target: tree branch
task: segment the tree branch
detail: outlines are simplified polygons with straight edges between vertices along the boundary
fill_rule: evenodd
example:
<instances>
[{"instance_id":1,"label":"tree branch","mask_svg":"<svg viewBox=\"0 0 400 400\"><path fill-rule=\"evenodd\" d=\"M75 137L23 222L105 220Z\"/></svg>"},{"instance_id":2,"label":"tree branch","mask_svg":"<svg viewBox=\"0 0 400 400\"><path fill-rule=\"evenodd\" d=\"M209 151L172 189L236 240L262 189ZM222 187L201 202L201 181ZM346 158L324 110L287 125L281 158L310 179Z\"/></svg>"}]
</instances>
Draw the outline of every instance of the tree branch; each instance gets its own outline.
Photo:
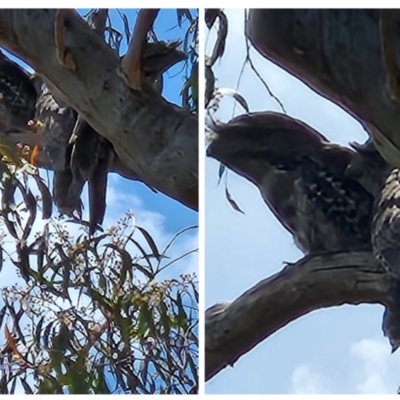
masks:
<instances>
[{"instance_id":1,"label":"tree branch","mask_svg":"<svg viewBox=\"0 0 400 400\"><path fill-rule=\"evenodd\" d=\"M233 366L238 359L268 337L289 323L306 314L317 309L347 304L376 303L386 305L390 303L393 284L390 278L377 263L372 254L363 252L353 252L311 257L302 259L296 263L288 265L280 272L262 281L239 297L231 304L224 303L206 311L206 380L210 379L227 366Z\"/></svg>"},{"instance_id":2,"label":"tree branch","mask_svg":"<svg viewBox=\"0 0 400 400\"><path fill-rule=\"evenodd\" d=\"M106 23L108 16L108 9L99 9L98 11L94 13L91 19L90 23L95 31L98 33L103 37L105 29L106 29Z\"/></svg>"},{"instance_id":3,"label":"tree branch","mask_svg":"<svg viewBox=\"0 0 400 400\"><path fill-rule=\"evenodd\" d=\"M400 36L399 31L387 32L382 38L380 27L380 10L352 10L348 9L338 10L317 9L313 10L288 10L254 9L249 12L246 33L254 47L264 56L298 78L322 96L329 99L340 106L360 122L373 137L378 149L387 161L398 166L400 158L400 135L397 130L400 123L400 103L393 100L393 68L398 68L389 52L398 52ZM400 10L390 10L390 16L386 15L384 19L390 18L390 25L395 28L400 22ZM391 47L385 51L383 45Z\"/></svg>"},{"instance_id":4,"label":"tree branch","mask_svg":"<svg viewBox=\"0 0 400 400\"><path fill-rule=\"evenodd\" d=\"M121 66L128 78L130 83L134 89L140 89L144 78L143 71L141 64L141 57L144 43L145 43L148 32L152 27L160 9L141 9L139 12L130 44L127 53L122 59Z\"/></svg>"},{"instance_id":5,"label":"tree branch","mask_svg":"<svg viewBox=\"0 0 400 400\"><path fill-rule=\"evenodd\" d=\"M56 10L32 9L2 9L0 13L0 45L32 66L45 80L53 94L76 109L93 128L111 142L120 160L138 179L193 209L198 210L198 118L187 111L168 102L152 90L133 91L122 78L119 58L89 26L74 12L63 13L65 31L62 36L69 59L76 65L75 69L66 68L58 62L55 41L55 24Z\"/></svg>"},{"instance_id":6,"label":"tree branch","mask_svg":"<svg viewBox=\"0 0 400 400\"><path fill-rule=\"evenodd\" d=\"M392 10L388 9L382 9L380 12L380 22L379 26L382 51L382 56L387 75L387 81L388 89L391 94L391 98L395 101L400 101L400 92L396 50L394 39L395 37L395 28L392 22Z\"/></svg>"}]
</instances>

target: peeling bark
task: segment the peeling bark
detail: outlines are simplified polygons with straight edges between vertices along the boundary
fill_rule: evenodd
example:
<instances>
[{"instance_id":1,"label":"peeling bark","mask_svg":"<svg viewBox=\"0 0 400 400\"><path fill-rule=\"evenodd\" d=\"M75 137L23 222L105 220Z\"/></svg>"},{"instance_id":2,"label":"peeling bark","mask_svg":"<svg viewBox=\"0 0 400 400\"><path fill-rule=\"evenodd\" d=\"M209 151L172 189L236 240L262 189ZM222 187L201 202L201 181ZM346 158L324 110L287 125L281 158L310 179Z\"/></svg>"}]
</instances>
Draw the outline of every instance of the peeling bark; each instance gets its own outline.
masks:
<instances>
[{"instance_id":1,"label":"peeling bark","mask_svg":"<svg viewBox=\"0 0 400 400\"><path fill-rule=\"evenodd\" d=\"M0 45L29 64L43 77L54 95L76 109L94 129L111 142L127 175L132 176L195 210L198 208L198 126L197 117L185 110L168 102L147 85L140 91L132 90L125 82L118 57L78 14L72 12L63 14L65 29L63 36L70 59L76 65L75 69L66 68L58 62L55 42L55 24L56 10L30 9L2 9L0 13Z\"/></svg>"}]
</instances>

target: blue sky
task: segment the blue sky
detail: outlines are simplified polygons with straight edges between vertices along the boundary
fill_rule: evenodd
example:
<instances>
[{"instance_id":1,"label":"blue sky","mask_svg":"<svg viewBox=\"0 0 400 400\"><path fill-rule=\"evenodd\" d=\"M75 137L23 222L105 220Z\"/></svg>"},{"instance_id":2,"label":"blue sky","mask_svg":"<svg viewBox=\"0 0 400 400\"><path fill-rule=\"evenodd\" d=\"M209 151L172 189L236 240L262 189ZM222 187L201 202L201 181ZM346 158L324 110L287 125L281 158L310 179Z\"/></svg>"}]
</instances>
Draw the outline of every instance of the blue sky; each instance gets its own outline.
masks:
<instances>
[{"instance_id":1,"label":"blue sky","mask_svg":"<svg viewBox=\"0 0 400 400\"><path fill-rule=\"evenodd\" d=\"M174 200L160 193L155 194L143 184L125 179L116 174L109 174L107 197L107 208L103 228L112 227L129 210L133 211L137 224L148 231L161 251L177 232L192 225L198 225L198 214ZM169 41L183 39L188 23L184 21L181 28L177 25L176 9L162 9L157 17L154 28L160 40ZM184 63L179 63L164 74L164 87L163 96L171 102L181 105L180 93L184 79ZM170 260L198 247L198 234L197 229L192 229L180 236L171 248L169 254ZM172 278L184 273L198 272L198 265L197 254L195 253L183 259L167 269L160 277L165 278ZM14 284L18 279L13 265L6 263L0 275L3 287ZM115 10L111 10L110 14L114 28L122 32L124 31L122 20ZM131 31L136 19L137 9L123 10L128 17L130 23ZM80 227L75 224L69 224L70 232L79 234ZM38 218L33 230L42 230L43 222ZM87 217L87 192L85 188L83 195L83 201L86 208L86 219ZM126 39L124 39L121 46L121 54L125 53L127 49ZM136 238L147 250L147 244L139 234ZM12 239L7 245L10 249L15 245ZM89 10L78 10L83 16ZM17 393L23 393L23 388L18 388ZM16 61L21 62L13 57Z\"/></svg>"},{"instance_id":2,"label":"blue sky","mask_svg":"<svg viewBox=\"0 0 400 400\"><path fill-rule=\"evenodd\" d=\"M299 394L324 393L328 394L387 393L395 394L400 382L400 352L390 355L390 345L381 330L383 307L376 305L361 305L335 307L313 312L287 325L240 359L234 367L225 369L206 384L206 394L238 393L251 394L260 393ZM245 213L241 214L233 210L225 198L224 185L217 186L219 163L209 158L205 161L206 223L205 229L206 263L205 302L206 308L218 302L233 300L263 279L281 270L285 261L297 261L302 255L296 247L291 236L279 223L268 209L255 186L232 172L228 172L228 187L232 196ZM269 85L274 94L281 100L289 115L304 121L333 141L345 145L351 141L364 142L367 136L357 121L339 108L316 94L297 79L261 57L256 51L252 51L251 56L258 70ZM226 10L229 22L229 31L225 54L214 68L218 87L227 87L235 89L245 56L244 10ZM268 94L250 68L246 67L238 89L248 102L251 111L271 110L281 112L278 105ZM216 116L223 121L227 121L233 117L234 101L225 97ZM215 32L206 33L206 54L209 54L215 38ZM237 104L234 115L243 114L244 110Z\"/></svg>"}]
</instances>

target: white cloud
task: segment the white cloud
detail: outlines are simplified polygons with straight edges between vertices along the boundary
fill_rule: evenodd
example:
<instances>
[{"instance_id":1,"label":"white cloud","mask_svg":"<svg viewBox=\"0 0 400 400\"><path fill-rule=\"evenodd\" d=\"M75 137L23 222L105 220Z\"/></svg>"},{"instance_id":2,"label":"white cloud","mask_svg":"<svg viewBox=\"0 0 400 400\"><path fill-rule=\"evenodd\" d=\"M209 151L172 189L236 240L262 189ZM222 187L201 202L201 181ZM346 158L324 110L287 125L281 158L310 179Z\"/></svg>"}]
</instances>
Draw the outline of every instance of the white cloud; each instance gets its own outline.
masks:
<instances>
[{"instance_id":1,"label":"white cloud","mask_svg":"<svg viewBox=\"0 0 400 400\"><path fill-rule=\"evenodd\" d=\"M165 226L166 222L166 217L160 213L147 210L140 198L117 187L117 185L110 184L107 189L107 199L108 209L106 213L104 224L105 227L110 227L112 226L129 211L133 211L137 225L138 225L144 228L152 235L154 235L154 241L163 243L167 241L168 237Z\"/></svg>"},{"instance_id":2,"label":"white cloud","mask_svg":"<svg viewBox=\"0 0 400 400\"><path fill-rule=\"evenodd\" d=\"M333 389L335 393L358 394L395 394L400 382L400 374L398 374L400 363L398 357L394 357L390 352L390 346L383 340L378 340L369 338L365 338L350 344L347 353L343 355L344 359L343 361L344 369L339 376L336 374L331 374L325 369L320 369L316 370L318 363L313 363L314 368L311 368L307 363L303 363L296 367L291 376L291 382L289 393L296 394L323 394L332 393Z\"/></svg>"},{"instance_id":3,"label":"white cloud","mask_svg":"<svg viewBox=\"0 0 400 400\"><path fill-rule=\"evenodd\" d=\"M320 394L327 393L324 386L324 382L325 378L320 374L316 372L311 370L307 364L302 364L295 369L292 374L291 379L291 389L289 393L294 394Z\"/></svg>"},{"instance_id":4,"label":"white cloud","mask_svg":"<svg viewBox=\"0 0 400 400\"><path fill-rule=\"evenodd\" d=\"M393 388L389 387L389 382L388 375L389 365L393 359L390 353L388 344L382 341L370 339L363 339L351 345L350 350L350 354L354 359L355 363L352 364L359 366L352 371L354 378L356 392L362 394L386 394L393 393Z\"/></svg>"}]
</instances>

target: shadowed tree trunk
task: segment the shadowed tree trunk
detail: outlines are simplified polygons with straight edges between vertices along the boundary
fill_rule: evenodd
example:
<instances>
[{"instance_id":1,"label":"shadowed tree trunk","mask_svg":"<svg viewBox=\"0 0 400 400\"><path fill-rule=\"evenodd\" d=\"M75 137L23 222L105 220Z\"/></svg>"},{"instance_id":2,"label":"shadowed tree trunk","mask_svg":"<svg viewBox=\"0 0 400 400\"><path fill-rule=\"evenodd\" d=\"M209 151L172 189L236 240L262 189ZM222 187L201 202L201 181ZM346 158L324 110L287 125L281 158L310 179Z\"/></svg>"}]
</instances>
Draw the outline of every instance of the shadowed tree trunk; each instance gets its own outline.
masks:
<instances>
[{"instance_id":1,"label":"shadowed tree trunk","mask_svg":"<svg viewBox=\"0 0 400 400\"><path fill-rule=\"evenodd\" d=\"M398 29L400 18L400 10L387 10L387 15L381 10L259 10L250 10L247 26L247 34L253 46L264 56L301 80L316 92L334 102L355 117L374 138L379 151L391 164L400 165L400 135L397 130L400 123L400 100L398 93L400 31Z\"/></svg>"},{"instance_id":2,"label":"shadowed tree trunk","mask_svg":"<svg viewBox=\"0 0 400 400\"><path fill-rule=\"evenodd\" d=\"M0 12L0 46L22 59L41 75L55 96L75 108L93 128L112 143L119 161L112 166L113 170L121 171L122 175L136 179L196 210L198 206L198 125L197 118L188 111L168 102L153 90L133 90L120 68L120 59L74 10L69 10L65 15L64 26L64 62L60 62L60 49L56 47L55 35L58 28L55 23L57 10L29 9L31 10L2 10Z\"/></svg>"}]
</instances>

